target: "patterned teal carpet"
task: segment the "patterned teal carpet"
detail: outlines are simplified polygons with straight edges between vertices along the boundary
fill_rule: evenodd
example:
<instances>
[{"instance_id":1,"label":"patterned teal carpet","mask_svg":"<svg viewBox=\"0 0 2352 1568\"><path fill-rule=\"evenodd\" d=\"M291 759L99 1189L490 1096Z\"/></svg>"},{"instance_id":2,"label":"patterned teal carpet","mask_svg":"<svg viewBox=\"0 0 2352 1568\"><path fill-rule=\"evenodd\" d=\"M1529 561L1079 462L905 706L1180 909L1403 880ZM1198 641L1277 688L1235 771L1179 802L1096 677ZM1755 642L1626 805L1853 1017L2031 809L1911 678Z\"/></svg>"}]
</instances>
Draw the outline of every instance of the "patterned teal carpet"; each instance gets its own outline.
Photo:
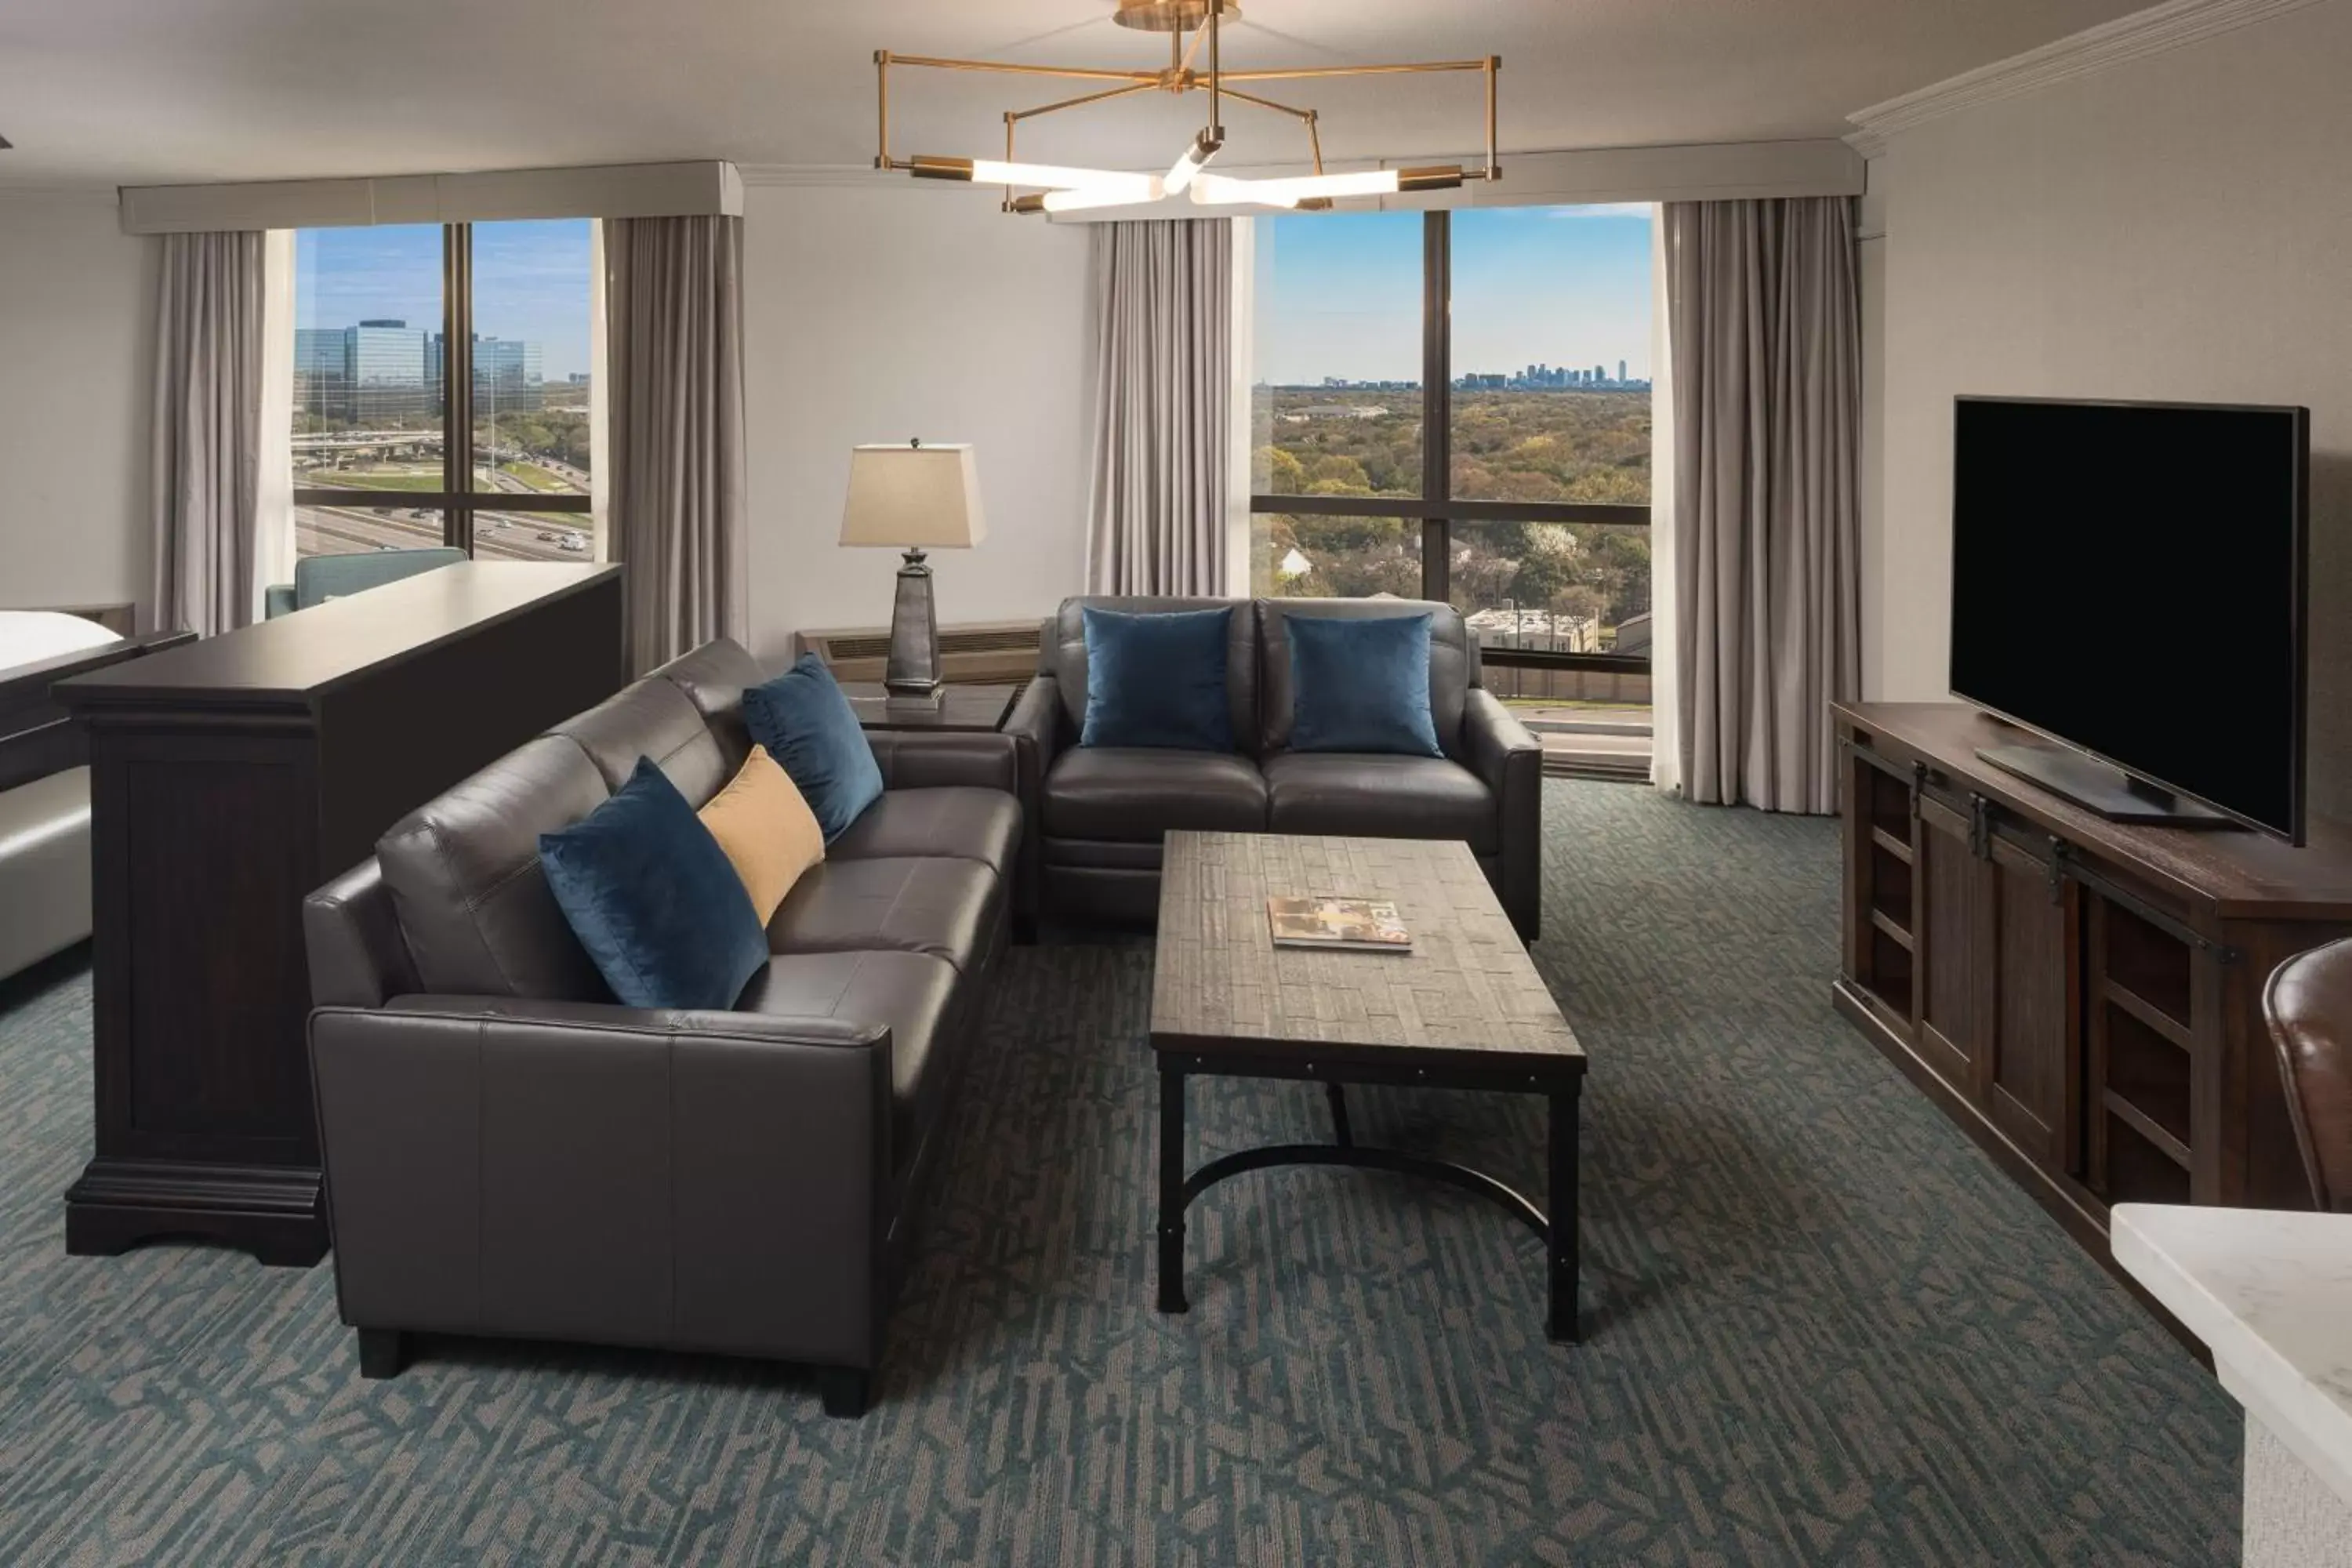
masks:
<instances>
[{"instance_id":1,"label":"patterned teal carpet","mask_svg":"<svg viewBox=\"0 0 2352 1568\"><path fill-rule=\"evenodd\" d=\"M1254 1174L1216 1190L1193 1215L1191 1316L1150 1310L1151 1075L1143 1039L1150 953L1135 946L1052 946L1013 952L874 1413L858 1424L825 1420L803 1374L745 1364L573 1348L431 1341L400 1380L362 1384L326 1268L267 1271L231 1253L168 1246L107 1261L64 1257L59 1197L89 1150L89 983L68 965L0 993L0 1563L484 1563L1157 1564L2215 1563L2237 1561L2238 1413L2206 1373L1830 1010L1836 847L1830 824L1677 806L1633 785L1549 785L1544 969L1594 1058L1585 1104L1586 1344L1543 1342L1538 1246L1518 1225L1464 1194L1378 1173L1307 1170ZM1532 1106L1513 1100L1397 1093L1359 1102L1359 1132L1465 1158L1536 1189L1541 1146ZM1197 1088L1195 1157L1322 1129L1319 1100L1301 1085Z\"/></svg>"}]
</instances>

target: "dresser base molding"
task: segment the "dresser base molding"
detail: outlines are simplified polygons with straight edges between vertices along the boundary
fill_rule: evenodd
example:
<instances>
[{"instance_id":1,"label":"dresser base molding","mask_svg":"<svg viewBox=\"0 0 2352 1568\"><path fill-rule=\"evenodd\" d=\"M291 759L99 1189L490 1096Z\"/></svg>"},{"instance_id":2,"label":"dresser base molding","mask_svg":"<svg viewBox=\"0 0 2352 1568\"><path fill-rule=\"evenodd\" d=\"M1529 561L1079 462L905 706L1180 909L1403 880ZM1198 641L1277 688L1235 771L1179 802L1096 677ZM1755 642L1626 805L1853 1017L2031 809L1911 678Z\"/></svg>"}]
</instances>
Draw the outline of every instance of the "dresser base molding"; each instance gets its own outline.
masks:
<instances>
[{"instance_id":1,"label":"dresser base molding","mask_svg":"<svg viewBox=\"0 0 2352 1568\"><path fill-rule=\"evenodd\" d=\"M115 1256L150 1241L206 1240L247 1252L266 1266L308 1268L320 1260L330 1245L321 1198L321 1174L316 1168L201 1164L101 1157L92 1160L66 1195L66 1251L74 1256Z\"/></svg>"}]
</instances>

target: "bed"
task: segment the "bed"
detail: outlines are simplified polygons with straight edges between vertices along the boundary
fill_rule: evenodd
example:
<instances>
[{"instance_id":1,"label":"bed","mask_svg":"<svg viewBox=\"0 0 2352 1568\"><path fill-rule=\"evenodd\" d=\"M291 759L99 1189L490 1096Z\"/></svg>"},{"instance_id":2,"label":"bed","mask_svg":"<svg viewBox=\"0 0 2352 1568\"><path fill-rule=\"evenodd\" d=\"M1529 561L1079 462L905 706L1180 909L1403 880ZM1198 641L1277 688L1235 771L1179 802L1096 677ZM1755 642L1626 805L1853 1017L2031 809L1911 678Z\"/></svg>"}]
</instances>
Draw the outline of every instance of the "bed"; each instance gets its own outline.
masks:
<instances>
[{"instance_id":1,"label":"bed","mask_svg":"<svg viewBox=\"0 0 2352 1568\"><path fill-rule=\"evenodd\" d=\"M86 616L58 611L0 611L0 981L81 941L90 931L89 802L85 742L49 693L57 680L190 641L192 634L175 632L125 637Z\"/></svg>"}]
</instances>

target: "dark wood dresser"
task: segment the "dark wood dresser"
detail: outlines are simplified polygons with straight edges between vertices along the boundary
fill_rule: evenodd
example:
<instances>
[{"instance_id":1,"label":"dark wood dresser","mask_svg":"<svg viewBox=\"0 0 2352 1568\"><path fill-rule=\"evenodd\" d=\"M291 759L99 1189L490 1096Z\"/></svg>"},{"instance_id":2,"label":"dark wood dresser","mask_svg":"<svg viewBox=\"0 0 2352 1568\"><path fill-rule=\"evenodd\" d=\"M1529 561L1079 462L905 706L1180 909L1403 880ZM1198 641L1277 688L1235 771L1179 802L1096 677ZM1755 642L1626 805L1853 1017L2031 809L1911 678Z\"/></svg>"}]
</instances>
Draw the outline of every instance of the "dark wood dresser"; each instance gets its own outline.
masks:
<instances>
[{"instance_id":1,"label":"dark wood dresser","mask_svg":"<svg viewBox=\"0 0 2352 1568\"><path fill-rule=\"evenodd\" d=\"M2266 979L2283 958L2352 932L2352 829L2315 820L2302 849L2246 831L2146 827L2113 824L1976 758L1978 747L2016 743L2021 732L1959 704L1838 704L1843 776L1843 948L1836 1005L2105 1261L2108 1208L2122 1201L2306 1209L2311 1205L2261 1004Z\"/></svg>"},{"instance_id":2,"label":"dark wood dresser","mask_svg":"<svg viewBox=\"0 0 2352 1568\"><path fill-rule=\"evenodd\" d=\"M299 910L305 895L363 857L397 817L540 731L617 690L625 672L619 566L469 562L58 684L55 694L86 730L92 773L96 1155L66 1195L68 1251L103 1255L166 1236L223 1241L275 1264L310 1265L328 1246L305 1038L310 995Z\"/></svg>"}]
</instances>

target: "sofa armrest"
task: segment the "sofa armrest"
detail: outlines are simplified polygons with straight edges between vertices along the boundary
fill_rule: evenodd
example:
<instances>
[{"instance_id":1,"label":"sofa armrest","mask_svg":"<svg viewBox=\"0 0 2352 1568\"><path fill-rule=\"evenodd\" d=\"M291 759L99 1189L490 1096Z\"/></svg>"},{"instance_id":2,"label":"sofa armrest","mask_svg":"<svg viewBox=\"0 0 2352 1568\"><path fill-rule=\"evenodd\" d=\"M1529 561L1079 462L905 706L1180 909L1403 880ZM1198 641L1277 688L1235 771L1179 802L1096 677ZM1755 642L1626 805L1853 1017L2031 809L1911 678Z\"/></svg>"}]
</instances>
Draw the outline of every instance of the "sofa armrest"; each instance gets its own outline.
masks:
<instances>
[{"instance_id":1,"label":"sofa armrest","mask_svg":"<svg viewBox=\"0 0 2352 1568\"><path fill-rule=\"evenodd\" d=\"M295 586L291 584L266 585L265 589L264 619L274 619L294 611L298 606Z\"/></svg>"},{"instance_id":2,"label":"sofa armrest","mask_svg":"<svg viewBox=\"0 0 2352 1568\"><path fill-rule=\"evenodd\" d=\"M1015 742L1002 733L942 732L870 731L866 737L887 789L961 786L992 788L1018 794L1018 769Z\"/></svg>"},{"instance_id":3,"label":"sofa armrest","mask_svg":"<svg viewBox=\"0 0 2352 1568\"><path fill-rule=\"evenodd\" d=\"M1036 917L1043 863L1043 781L1060 748L1062 713L1058 679L1040 673L1024 689L1007 718L1003 731L1016 742L1020 795L1024 819L1017 909L1033 924Z\"/></svg>"},{"instance_id":4,"label":"sofa armrest","mask_svg":"<svg viewBox=\"0 0 2352 1568\"><path fill-rule=\"evenodd\" d=\"M406 996L384 1009L322 1007L310 1020L313 1079L343 1321L365 1328L508 1334L700 1349L843 1366L871 1366L878 1351L882 1237L888 1219L891 1037L887 1027L834 1020L464 996Z\"/></svg>"},{"instance_id":5,"label":"sofa armrest","mask_svg":"<svg viewBox=\"0 0 2352 1568\"><path fill-rule=\"evenodd\" d=\"M1540 900L1542 749L1537 738L1490 690L1470 689L1465 716L1465 731L1471 764L1494 795L1499 816L1500 899L1523 939L1531 942L1538 935Z\"/></svg>"}]
</instances>

